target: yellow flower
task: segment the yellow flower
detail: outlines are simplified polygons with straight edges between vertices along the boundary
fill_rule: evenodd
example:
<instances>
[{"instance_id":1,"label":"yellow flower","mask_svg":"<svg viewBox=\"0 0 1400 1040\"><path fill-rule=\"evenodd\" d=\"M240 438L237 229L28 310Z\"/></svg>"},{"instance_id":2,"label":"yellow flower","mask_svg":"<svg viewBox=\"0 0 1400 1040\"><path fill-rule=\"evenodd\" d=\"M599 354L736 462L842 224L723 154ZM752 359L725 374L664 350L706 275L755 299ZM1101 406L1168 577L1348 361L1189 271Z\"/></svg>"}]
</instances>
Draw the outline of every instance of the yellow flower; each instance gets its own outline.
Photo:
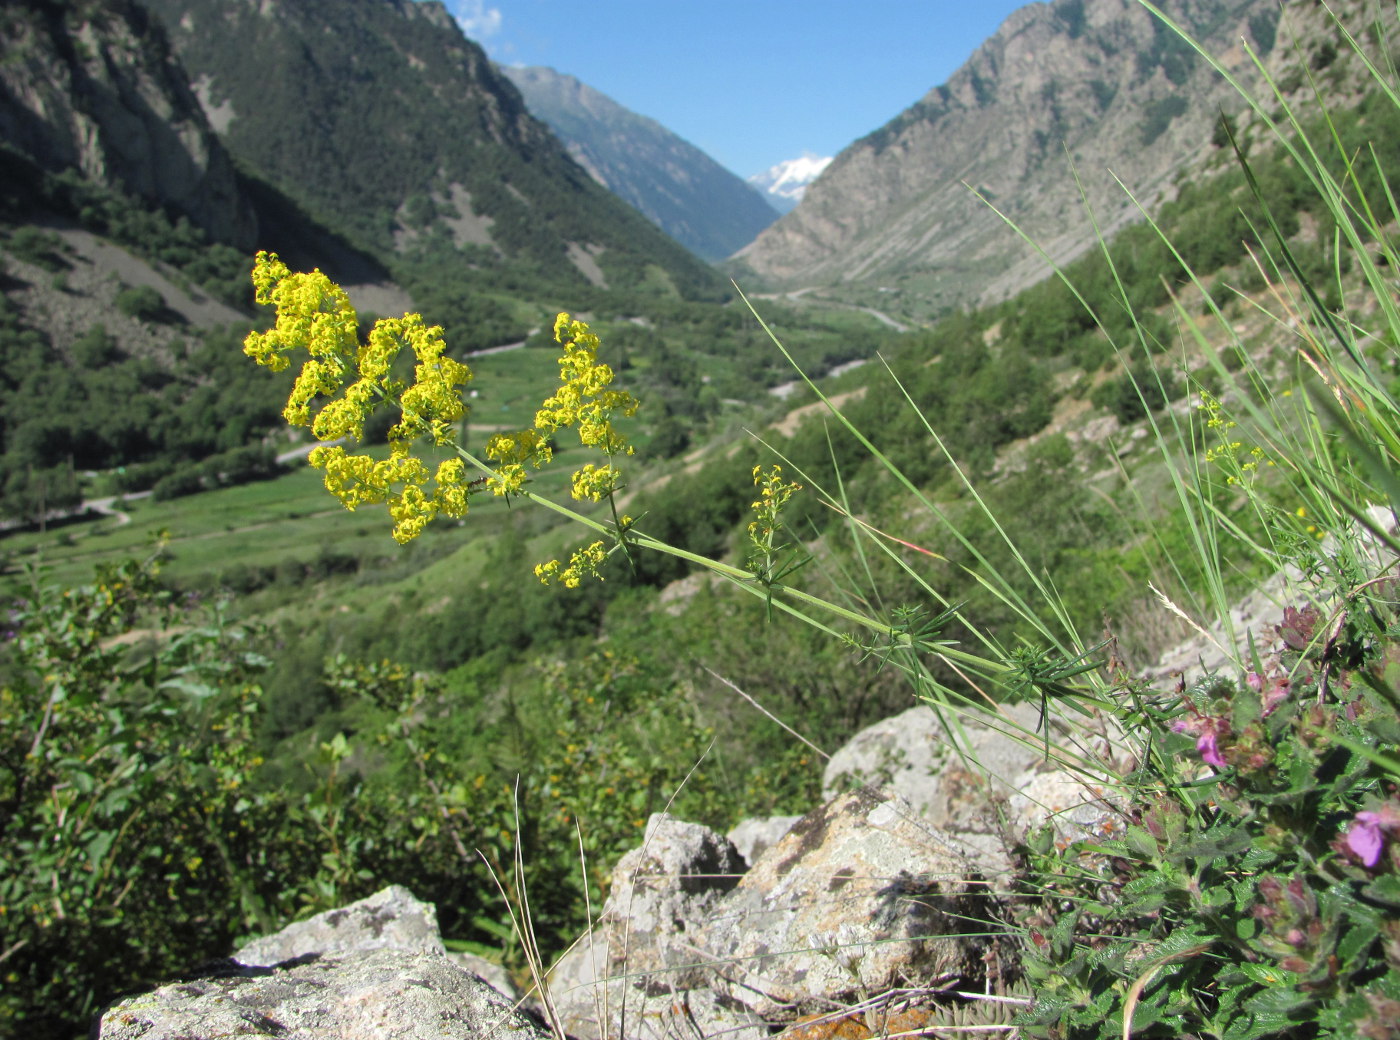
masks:
<instances>
[{"instance_id":1,"label":"yellow flower","mask_svg":"<svg viewBox=\"0 0 1400 1040\"><path fill-rule=\"evenodd\" d=\"M599 571L607 556L603 542L597 541L574 552L567 567L563 567L559 560L552 560L536 566L534 570L537 577L546 585L556 582L563 584L566 588L578 588L584 577L594 577L603 580Z\"/></svg>"}]
</instances>

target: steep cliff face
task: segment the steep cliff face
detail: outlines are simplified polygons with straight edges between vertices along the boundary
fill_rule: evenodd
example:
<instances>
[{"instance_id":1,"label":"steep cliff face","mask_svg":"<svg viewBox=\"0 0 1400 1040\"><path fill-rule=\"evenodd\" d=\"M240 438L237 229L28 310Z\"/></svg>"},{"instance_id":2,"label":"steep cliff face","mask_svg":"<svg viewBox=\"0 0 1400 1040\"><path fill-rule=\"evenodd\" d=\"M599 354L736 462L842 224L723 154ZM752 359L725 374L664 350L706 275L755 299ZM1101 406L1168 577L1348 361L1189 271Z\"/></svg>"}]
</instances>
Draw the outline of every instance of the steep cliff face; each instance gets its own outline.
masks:
<instances>
[{"instance_id":1,"label":"steep cliff face","mask_svg":"<svg viewBox=\"0 0 1400 1040\"><path fill-rule=\"evenodd\" d=\"M1207 150L1220 107L1237 108L1231 89L1184 42L1134 0L1057 0L1049 4L1033 4L1014 13L953 77L883 127L847 148L808 190L802 203L739 255L752 271L780 287L856 285L927 296L927 308L1000 298L1043 275L1045 269L973 189L1028 231L1055 259L1068 259L1093 240L1072 163L1105 232L1136 216L1137 209L1113 183L1114 173L1149 207L1170 191L1172 175ZM1272 48L1278 7L1267 0L1177 0L1162 6L1206 47L1238 68L1249 64L1241 39L1263 53Z\"/></svg>"},{"instance_id":2,"label":"steep cliff face","mask_svg":"<svg viewBox=\"0 0 1400 1040\"><path fill-rule=\"evenodd\" d=\"M745 245L777 218L777 213L754 188L699 149L649 118L639 115L573 77L548 68L503 68L503 72L520 90L532 113L552 127L574 158L598 181L696 254L712 261L727 257Z\"/></svg>"},{"instance_id":3,"label":"steep cliff face","mask_svg":"<svg viewBox=\"0 0 1400 1040\"><path fill-rule=\"evenodd\" d=\"M64 4L35 0L10 0L0 8L0 36L5 57L0 63L0 140L48 172L75 170L86 178L186 216L216 239L245 248L253 241L255 222L251 206L242 194L232 162L210 128L184 74L170 54L164 36L145 10L128 0L95 0Z\"/></svg>"}]
</instances>

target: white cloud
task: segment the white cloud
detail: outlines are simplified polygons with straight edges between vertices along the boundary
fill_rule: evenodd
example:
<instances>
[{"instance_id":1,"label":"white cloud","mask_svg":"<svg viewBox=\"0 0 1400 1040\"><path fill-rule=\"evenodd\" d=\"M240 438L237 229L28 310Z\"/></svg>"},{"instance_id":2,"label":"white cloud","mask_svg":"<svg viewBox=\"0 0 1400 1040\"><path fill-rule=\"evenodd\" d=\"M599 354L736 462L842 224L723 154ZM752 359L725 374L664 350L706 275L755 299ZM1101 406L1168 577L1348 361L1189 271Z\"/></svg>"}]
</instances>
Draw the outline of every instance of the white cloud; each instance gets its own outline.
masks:
<instances>
[{"instance_id":1,"label":"white cloud","mask_svg":"<svg viewBox=\"0 0 1400 1040\"><path fill-rule=\"evenodd\" d=\"M499 8L487 6L484 0L456 0L453 6L456 19L465 34L474 40L483 40L499 32L502 24L502 15Z\"/></svg>"}]
</instances>

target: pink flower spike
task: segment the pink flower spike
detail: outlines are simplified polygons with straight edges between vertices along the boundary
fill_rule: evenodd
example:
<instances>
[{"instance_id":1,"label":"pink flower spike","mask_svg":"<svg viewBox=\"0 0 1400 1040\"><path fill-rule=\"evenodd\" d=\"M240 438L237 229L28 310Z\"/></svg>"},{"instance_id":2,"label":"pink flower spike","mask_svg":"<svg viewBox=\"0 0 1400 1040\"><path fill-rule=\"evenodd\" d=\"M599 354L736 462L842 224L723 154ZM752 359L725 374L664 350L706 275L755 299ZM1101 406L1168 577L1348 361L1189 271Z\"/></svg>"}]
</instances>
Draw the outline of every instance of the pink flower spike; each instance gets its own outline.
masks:
<instances>
[{"instance_id":1,"label":"pink flower spike","mask_svg":"<svg viewBox=\"0 0 1400 1040\"><path fill-rule=\"evenodd\" d=\"M1247 674L1245 678L1247 685L1256 692L1261 692L1263 687L1264 677L1256 672L1251 670Z\"/></svg>"},{"instance_id":2,"label":"pink flower spike","mask_svg":"<svg viewBox=\"0 0 1400 1040\"><path fill-rule=\"evenodd\" d=\"M1384 843L1379 816L1376 812L1363 811L1357 813L1345 837L1346 846L1367 868L1374 868L1379 862Z\"/></svg>"},{"instance_id":3,"label":"pink flower spike","mask_svg":"<svg viewBox=\"0 0 1400 1040\"><path fill-rule=\"evenodd\" d=\"M1196 748L1201 755L1202 761L1218 769L1224 769L1228 766L1221 756L1217 743L1216 733L1212 730L1208 730L1199 737L1196 744Z\"/></svg>"}]
</instances>

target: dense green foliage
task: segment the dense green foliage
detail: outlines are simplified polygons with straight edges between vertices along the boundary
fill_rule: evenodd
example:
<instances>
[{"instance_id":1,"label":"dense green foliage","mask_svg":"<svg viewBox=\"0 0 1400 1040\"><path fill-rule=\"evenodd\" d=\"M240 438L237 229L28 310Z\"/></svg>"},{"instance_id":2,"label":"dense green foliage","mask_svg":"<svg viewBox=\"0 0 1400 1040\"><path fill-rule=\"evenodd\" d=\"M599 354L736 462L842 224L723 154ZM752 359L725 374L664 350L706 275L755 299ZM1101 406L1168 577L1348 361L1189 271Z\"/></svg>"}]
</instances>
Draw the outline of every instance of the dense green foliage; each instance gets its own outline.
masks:
<instances>
[{"instance_id":1,"label":"dense green foliage","mask_svg":"<svg viewBox=\"0 0 1400 1040\"><path fill-rule=\"evenodd\" d=\"M4 953L0 1027L7 1035L68 1036L105 999L176 971L291 916L339 906L394 879L438 904L445 935L493 945L518 967L493 875L511 887L509 864L518 842L538 884L530 903L541 942L556 949L582 928L583 885L598 901L612 861L635 842L648 815L668 805L688 818L724 825L742 805L704 773L677 791L676 764L703 760L710 737L673 673L609 650L587 650L566 664L544 665L526 692L499 699L499 655L439 680L392 664L326 659L317 676L333 703L320 720L325 739L299 737L267 760L257 747L266 659L255 651L252 630L225 622L219 606L181 601L160 588L153 568L132 563L107 573L94 586L59 590L42 585L11 606L0 654L4 744L0 751L0 857L26 867L0 876L0 930ZM752 778L766 798L814 796L781 755L764 766L779 783Z\"/></svg>"},{"instance_id":2,"label":"dense green foliage","mask_svg":"<svg viewBox=\"0 0 1400 1040\"><path fill-rule=\"evenodd\" d=\"M1021 1019L1058 1037L1118 1037L1128 1016L1136 1034L1217 1037L1392 1036L1400 1001L1400 800L1392 785L1395 750L1400 744L1400 634L1391 587L1373 585L1338 619L1322 618L1313 606L1286 609L1278 629L1286 650L1273 669L1249 673L1243 683L1211 675L1180 696L1163 696L1123 675L1121 720L1150 734L1147 757L1128 777L1127 828L1120 839L1083 841L1057 850L1049 827L1022 846L1024 897L1017 910L1030 941L1023 965L1036 991L1035 1007Z\"/></svg>"},{"instance_id":3,"label":"dense green foliage","mask_svg":"<svg viewBox=\"0 0 1400 1040\"><path fill-rule=\"evenodd\" d=\"M176 347L178 361L173 367L154 358L124 354L103 326L95 326L73 344L70 357L58 356L45 333L26 326L8 300L0 299L0 483L3 489L0 507L8 517L37 520L48 510L76 504L81 496L75 472L131 467L131 475L117 474L115 491L150 489L157 481L217 455L247 448L277 419L279 406L262 395L242 358L238 330L208 330ZM252 477L246 463L229 459L209 465L240 474L228 483ZM260 462L259 475L275 473L275 466Z\"/></svg>"}]
</instances>

